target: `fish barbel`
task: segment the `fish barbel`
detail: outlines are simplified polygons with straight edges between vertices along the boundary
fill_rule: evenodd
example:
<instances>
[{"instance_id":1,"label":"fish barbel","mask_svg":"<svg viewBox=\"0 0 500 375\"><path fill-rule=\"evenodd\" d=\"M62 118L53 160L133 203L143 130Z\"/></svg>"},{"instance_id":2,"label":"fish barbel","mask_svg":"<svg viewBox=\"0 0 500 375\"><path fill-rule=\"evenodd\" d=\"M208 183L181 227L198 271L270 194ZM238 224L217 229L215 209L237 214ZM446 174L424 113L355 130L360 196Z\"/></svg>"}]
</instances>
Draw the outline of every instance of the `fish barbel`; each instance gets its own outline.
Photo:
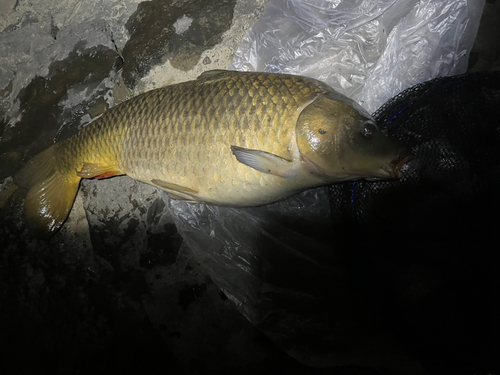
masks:
<instances>
[{"instance_id":1,"label":"fish barbel","mask_svg":"<svg viewBox=\"0 0 500 375\"><path fill-rule=\"evenodd\" d=\"M55 232L69 215L81 178L104 178L123 174L166 191L172 198L218 205L255 206L271 203L308 188L346 180L399 177L404 153L402 147L381 132L370 115L358 105L320 81L300 76L251 72L211 71L203 74L196 80L159 88L137 96L112 108L71 138L55 144L32 159L15 177L16 184L28 189L25 205L26 216L36 229L46 233Z\"/></svg>"}]
</instances>

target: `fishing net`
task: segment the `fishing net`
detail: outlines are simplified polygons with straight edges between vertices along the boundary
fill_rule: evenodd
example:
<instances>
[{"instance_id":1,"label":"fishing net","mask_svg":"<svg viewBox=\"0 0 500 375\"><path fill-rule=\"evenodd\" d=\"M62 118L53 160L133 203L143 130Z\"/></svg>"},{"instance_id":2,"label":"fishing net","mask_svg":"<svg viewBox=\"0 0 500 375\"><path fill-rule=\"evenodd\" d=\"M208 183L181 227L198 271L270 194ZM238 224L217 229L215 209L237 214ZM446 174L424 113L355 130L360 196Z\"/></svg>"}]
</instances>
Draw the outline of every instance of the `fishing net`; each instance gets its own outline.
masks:
<instances>
[{"instance_id":1,"label":"fishing net","mask_svg":"<svg viewBox=\"0 0 500 375\"><path fill-rule=\"evenodd\" d=\"M492 228L496 226L495 206L499 201L497 190L500 179L500 72L492 72L437 79L408 89L386 103L374 115L381 127L389 134L403 142L415 157L402 179L395 181L372 182L362 181L331 185L330 192L332 215L336 227L342 228L339 232L350 238L350 231L366 234L359 241L384 239L385 247L390 243L398 243L398 248L403 240L412 246L425 242L461 242L472 239L476 244L491 240ZM456 251L443 246L441 251Z\"/></svg>"}]
</instances>

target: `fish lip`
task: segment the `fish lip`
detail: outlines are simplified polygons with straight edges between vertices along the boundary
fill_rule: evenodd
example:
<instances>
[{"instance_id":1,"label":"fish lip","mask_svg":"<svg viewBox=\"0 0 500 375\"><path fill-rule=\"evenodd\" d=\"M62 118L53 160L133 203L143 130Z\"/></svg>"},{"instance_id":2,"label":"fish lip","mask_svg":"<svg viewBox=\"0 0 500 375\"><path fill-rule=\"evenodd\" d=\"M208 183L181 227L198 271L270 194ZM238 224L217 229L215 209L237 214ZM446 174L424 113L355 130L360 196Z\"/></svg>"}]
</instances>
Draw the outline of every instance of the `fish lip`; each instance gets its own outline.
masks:
<instances>
[{"instance_id":1,"label":"fish lip","mask_svg":"<svg viewBox=\"0 0 500 375\"><path fill-rule=\"evenodd\" d=\"M388 173L390 178L398 179L402 177L403 173L402 168L415 157L411 154L406 154L406 156L404 157L398 157L386 164L382 167L383 170Z\"/></svg>"}]
</instances>

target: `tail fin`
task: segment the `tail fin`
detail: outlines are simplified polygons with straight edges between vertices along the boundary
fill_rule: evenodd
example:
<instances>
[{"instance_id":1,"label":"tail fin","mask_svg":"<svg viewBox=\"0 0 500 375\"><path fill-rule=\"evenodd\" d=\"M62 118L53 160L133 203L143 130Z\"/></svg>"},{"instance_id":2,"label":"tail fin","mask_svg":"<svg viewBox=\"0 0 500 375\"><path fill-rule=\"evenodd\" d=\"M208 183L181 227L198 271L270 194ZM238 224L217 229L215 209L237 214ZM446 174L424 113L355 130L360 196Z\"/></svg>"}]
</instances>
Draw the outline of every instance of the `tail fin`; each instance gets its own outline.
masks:
<instances>
[{"instance_id":1,"label":"tail fin","mask_svg":"<svg viewBox=\"0 0 500 375\"><path fill-rule=\"evenodd\" d=\"M61 226L68 216L76 196L81 178L76 175L76 171L68 170L66 173L64 168L58 168L59 159L58 150L58 144L56 144L34 157L15 177L15 181L18 186L28 189L28 191L25 201L25 212L29 223L38 234L49 235L53 233Z\"/></svg>"}]
</instances>

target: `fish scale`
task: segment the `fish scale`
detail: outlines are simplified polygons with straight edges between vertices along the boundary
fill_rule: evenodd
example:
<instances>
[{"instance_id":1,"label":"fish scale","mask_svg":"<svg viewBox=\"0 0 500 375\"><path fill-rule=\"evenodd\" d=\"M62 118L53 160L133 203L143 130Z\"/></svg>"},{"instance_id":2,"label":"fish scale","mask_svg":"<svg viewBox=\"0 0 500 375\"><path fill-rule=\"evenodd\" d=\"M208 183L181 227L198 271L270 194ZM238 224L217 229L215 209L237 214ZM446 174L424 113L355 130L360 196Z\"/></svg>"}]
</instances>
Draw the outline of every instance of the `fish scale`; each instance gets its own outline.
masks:
<instances>
[{"instance_id":1,"label":"fish scale","mask_svg":"<svg viewBox=\"0 0 500 375\"><path fill-rule=\"evenodd\" d=\"M211 190L214 195L214 190L219 192L219 196L214 199L222 201L230 185L218 188L212 185L219 182L214 173L206 174L206 163L218 164L222 158L226 169L233 172L233 177L225 183L240 185L244 182L263 185L260 180L275 179L277 176L262 176L261 172L238 167L239 163L230 152L231 144L249 148L256 148L269 152L283 151L285 159L290 138L286 139L295 129L290 129L282 139L269 139L267 128L274 123L263 103L271 101L268 89L271 85L271 79L264 80L266 87L255 88L255 82L251 82L250 91L258 105L256 110L245 110L244 105L246 104L245 81L250 84L250 80L230 79L225 81L219 80L220 84L210 85L211 90L207 90L205 85L201 85L189 96L189 90L185 90L166 110L173 109L172 123L159 125L167 128L172 127L172 132L164 131L170 135L163 139L162 143L167 145L166 149L158 152L154 155L157 160L167 160L160 173L154 168L144 169L139 160L144 158L144 146L136 147L130 142L125 142L127 153L118 159L128 175L139 180L150 183L154 178L182 186L188 181L192 182L187 188L199 191ZM170 86L167 98L176 96L175 90L176 86ZM193 113L212 113L212 115L196 118ZM283 116L286 110L282 107L282 113L273 114L273 118ZM278 80L276 86L289 88L282 81ZM244 126L249 116L251 127ZM215 200L203 194L206 199ZM226 90L229 95L221 95ZM174 148L176 152L167 152ZM201 101L201 96L207 96ZM303 98L307 101L313 98ZM190 169L184 163L191 165ZM282 92L283 88L275 91ZM295 101L289 101L293 105Z\"/></svg>"}]
</instances>

